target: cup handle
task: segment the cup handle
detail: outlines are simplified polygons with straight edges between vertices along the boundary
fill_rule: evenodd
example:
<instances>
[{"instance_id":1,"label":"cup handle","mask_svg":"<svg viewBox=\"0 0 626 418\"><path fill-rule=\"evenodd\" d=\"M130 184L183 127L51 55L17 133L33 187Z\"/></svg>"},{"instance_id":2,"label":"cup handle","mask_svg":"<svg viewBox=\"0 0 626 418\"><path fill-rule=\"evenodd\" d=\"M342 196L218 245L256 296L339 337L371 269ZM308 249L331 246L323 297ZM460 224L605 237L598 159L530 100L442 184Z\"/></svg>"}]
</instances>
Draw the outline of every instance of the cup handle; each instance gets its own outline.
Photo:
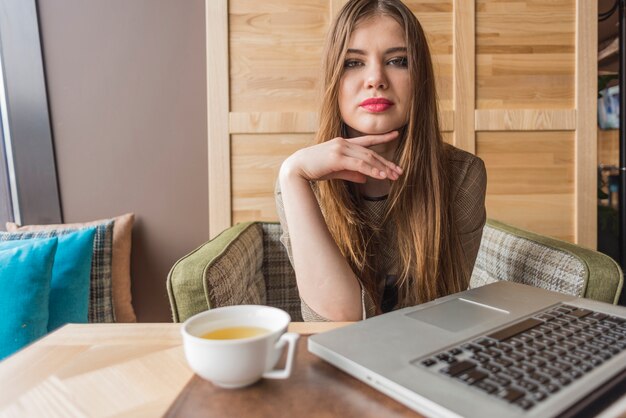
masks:
<instances>
[{"instance_id":1,"label":"cup handle","mask_svg":"<svg viewBox=\"0 0 626 418\"><path fill-rule=\"evenodd\" d=\"M281 370L282 369L275 369L265 373L263 375L264 378L275 379L284 379L288 378L291 374L295 355L296 344L300 336L299 334L295 333L284 333L277 342L275 346L275 350L282 350L286 344L289 344L285 368Z\"/></svg>"}]
</instances>

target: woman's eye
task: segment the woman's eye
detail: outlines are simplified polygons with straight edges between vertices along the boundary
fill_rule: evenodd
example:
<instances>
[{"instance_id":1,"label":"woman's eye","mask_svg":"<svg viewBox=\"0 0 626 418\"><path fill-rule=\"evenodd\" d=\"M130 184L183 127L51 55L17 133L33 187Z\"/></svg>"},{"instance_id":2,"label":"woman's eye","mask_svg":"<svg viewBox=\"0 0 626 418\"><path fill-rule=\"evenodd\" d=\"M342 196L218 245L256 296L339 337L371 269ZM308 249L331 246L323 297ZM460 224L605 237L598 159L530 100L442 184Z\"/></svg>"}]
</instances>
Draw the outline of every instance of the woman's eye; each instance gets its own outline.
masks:
<instances>
[{"instance_id":1,"label":"woman's eye","mask_svg":"<svg viewBox=\"0 0 626 418\"><path fill-rule=\"evenodd\" d=\"M406 67L408 66L408 62L407 57L397 57L399 58L394 58L388 61L388 64L395 66L402 67Z\"/></svg>"},{"instance_id":2,"label":"woman's eye","mask_svg":"<svg viewBox=\"0 0 626 418\"><path fill-rule=\"evenodd\" d=\"M357 60L349 59L344 62L344 68L352 68L357 67L361 65L361 62Z\"/></svg>"}]
</instances>

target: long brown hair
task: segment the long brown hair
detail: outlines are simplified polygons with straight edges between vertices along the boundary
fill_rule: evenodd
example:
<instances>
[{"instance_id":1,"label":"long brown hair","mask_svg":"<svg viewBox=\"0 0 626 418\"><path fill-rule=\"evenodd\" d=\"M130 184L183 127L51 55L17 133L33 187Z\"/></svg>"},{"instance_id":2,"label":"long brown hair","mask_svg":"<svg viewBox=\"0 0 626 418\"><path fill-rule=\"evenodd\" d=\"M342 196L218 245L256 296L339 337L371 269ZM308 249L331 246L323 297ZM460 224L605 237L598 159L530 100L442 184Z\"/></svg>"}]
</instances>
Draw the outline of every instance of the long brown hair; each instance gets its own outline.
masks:
<instances>
[{"instance_id":1,"label":"long brown hair","mask_svg":"<svg viewBox=\"0 0 626 418\"><path fill-rule=\"evenodd\" d=\"M325 49L323 67L322 104L316 142L320 143L342 135L342 122L338 103L339 87L349 39L357 24L368 18L384 15L394 18L404 30L407 49L408 68L413 94L407 125L402 128L396 153L396 163L405 170L399 180L392 182L384 223L394 230L395 242L391 243L377 240L382 227L369 224L365 221L360 198L353 183L340 180L321 181L317 185L319 201L328 227L341 252L378 306L381 298L376 269L383 245L393 245L398 254L398 302L402 307L425 302L441 296L463 290L467 287L469 280L468 272L464 271L463 253L454 220L449 186L448 149L444 143L439 129L436 87L430 52L423 29L411 11L400 0L351 0L341 10L330 28Z\"/></svg>"}]
</instances>

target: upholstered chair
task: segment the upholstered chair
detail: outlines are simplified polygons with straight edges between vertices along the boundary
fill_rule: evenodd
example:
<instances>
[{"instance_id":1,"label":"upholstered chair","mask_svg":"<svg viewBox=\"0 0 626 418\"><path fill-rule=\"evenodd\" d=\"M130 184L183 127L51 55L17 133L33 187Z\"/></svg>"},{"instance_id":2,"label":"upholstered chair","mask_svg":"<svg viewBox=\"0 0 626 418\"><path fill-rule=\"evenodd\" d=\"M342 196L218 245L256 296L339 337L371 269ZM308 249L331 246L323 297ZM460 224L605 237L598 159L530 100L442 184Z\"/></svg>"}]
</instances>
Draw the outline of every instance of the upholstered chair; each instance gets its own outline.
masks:
<instances>
[{"instance_id":1,"label":"upholstered chair","mask_svg":"<svg viewBox=\"0 0 626 418\"><path fill-rule=\"evenodd\" d=\"M224 231L218 236L177 261L168 275L167 286L174 322L180 322L195 314L215 307L239 304L264 304L285 309L291 316L293 321L301 321L300 301L293 270L284 247L280 241L281 227L278 223L256 222L239 223ZM488 220L484 230L480 248L470 282L470 289L500 280L509 280L550 290L615 304L618 300L623 284L623 274L617 263L604 254L573 244L516 228L494 220Z\"/></svg>"}]
</instances>

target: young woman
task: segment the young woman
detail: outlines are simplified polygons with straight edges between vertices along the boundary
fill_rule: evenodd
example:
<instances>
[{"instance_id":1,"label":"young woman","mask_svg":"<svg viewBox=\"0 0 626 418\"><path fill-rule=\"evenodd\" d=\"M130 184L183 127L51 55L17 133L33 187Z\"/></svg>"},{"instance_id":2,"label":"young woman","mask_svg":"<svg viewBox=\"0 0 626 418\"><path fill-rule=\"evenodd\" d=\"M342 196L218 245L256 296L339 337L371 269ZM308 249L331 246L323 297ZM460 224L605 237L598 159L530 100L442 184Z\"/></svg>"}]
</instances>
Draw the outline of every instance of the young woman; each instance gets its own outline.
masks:
<instances>
[{"instance_id":1,"label":"young woman","mask_svg":"<svg viewBox=\"0 0 626 418\"><path fill-rule=\"evenodd\" d=\"M483 162L473 155L445 144L439 131L435 80L427 41L420 24L410 10L399 0L351 0L342 9L330 29L324 54L323 91L319 128L315 145L299 150L283 162L277 183L276 201L283 232L282 239L295 270L304 320L357 320L391 310L426 302L467 288L486 220L485 205L486 174Z\"/></svg>"}]
</instances>

